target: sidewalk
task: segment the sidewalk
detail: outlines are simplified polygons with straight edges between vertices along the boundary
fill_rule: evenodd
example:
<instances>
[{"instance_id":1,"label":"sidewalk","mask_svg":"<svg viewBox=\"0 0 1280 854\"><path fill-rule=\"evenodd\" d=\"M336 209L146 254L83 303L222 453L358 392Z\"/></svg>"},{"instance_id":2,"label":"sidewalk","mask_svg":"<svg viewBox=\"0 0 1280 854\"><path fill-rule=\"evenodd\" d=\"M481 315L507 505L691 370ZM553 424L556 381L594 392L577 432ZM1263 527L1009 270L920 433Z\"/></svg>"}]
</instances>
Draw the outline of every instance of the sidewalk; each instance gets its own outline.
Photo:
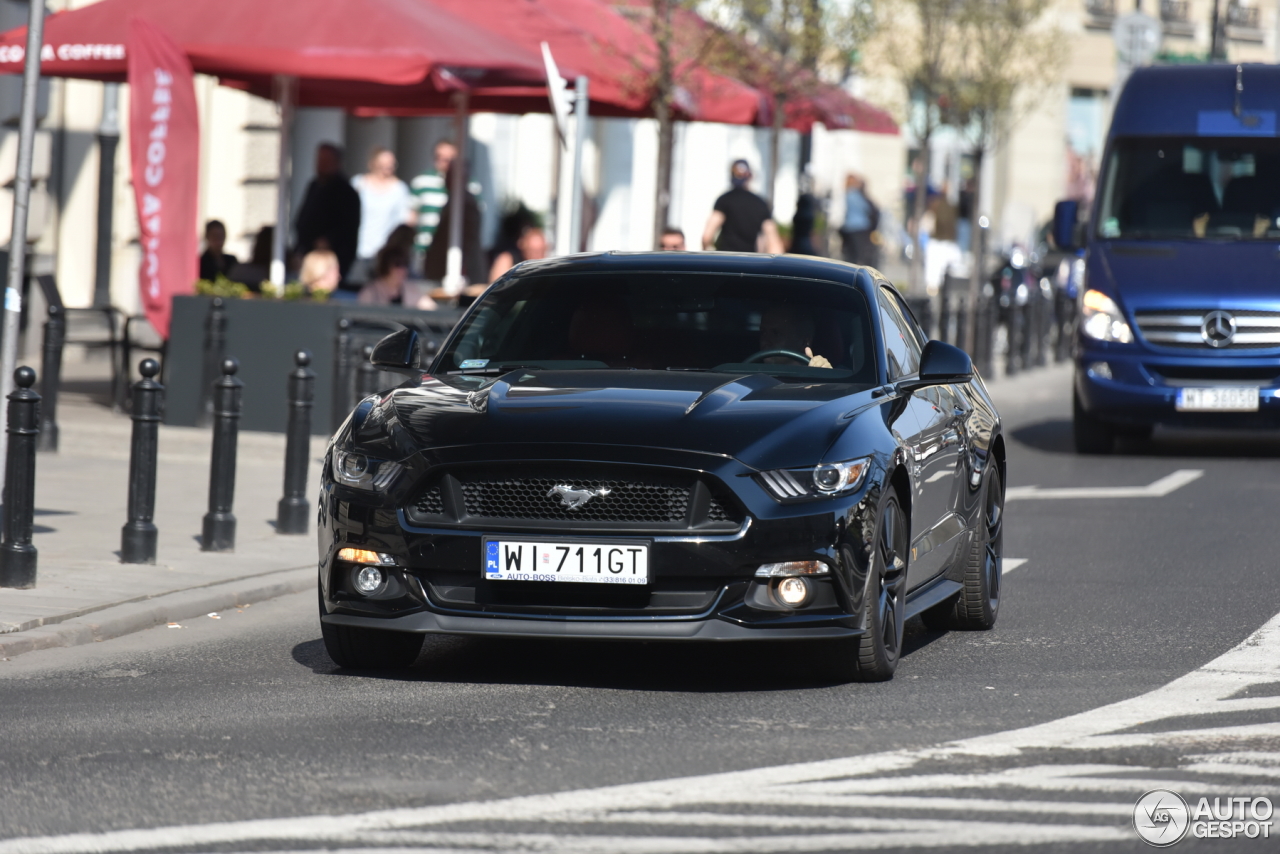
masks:
<instances>
[{"instance_id":1,"label":"sidewalk","mask_svg":"<svg viewBox=\"0 0 1280 854\"><path fill-rule=\"evenodd\" d=\"M178 621L314 587L316 559L314 520L306 537L275 534L276 506L283 493L284 436L274 434L240 433L234 508L237 521L235 553L206 553L199 550L202 519L207 510L211 430L160 426L155 524L159 531L156 566L120 564L118 554L126 512L131 420L92 401L88 394L64 393L59 400L60 451L37 454L36 501L34 543L39 552L37 586L28 590L0 589L0 659L40 648L92 642L171 621ZM307 494L315 496L326 438L314 437Z\"/></svg>"},{"instance_id":2,"label":"sidewalk","mask_svg":"<svg viewBox=\"0 0 1280 854\"><path fill-rule=\"evenodd\" d=\"M283 493L284 436L278 434L240 433L234 512L237 518L236 552L215 554L200 551L199 534L207 505L211 432L207 429L160 426L156 522L159 531L157 565L121 565L118 556L127 503L126 489L132 421L94 402L87 393L64 393L59 401L60 452L37 454L35 545L40 553L37 586L29 590L0 589L0 659L43 648L91 643L168 622L207 618L210 613L312 588L317 583L314 521L305 537L275 534L276 505ZM1059 384L1049 381L1070 368L1069 363L988 382L997 401L1055 394ZM315 496L326 438L314 437L307 494Z\"/></svg>"}]
</instances>

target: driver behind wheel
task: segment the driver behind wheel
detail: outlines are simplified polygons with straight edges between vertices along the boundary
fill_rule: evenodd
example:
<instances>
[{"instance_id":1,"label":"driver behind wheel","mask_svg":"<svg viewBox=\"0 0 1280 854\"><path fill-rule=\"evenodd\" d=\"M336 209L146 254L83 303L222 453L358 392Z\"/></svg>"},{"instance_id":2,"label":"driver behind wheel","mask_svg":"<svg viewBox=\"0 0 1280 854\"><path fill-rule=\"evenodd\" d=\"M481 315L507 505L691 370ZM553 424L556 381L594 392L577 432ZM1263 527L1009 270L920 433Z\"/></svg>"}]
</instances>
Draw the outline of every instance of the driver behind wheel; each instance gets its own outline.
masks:
<instances>
[{"instance_id":1,"label":"driver behind wheel","mask_svg":"<svg viewBox=\"0 0 1280 854\"><path fill-rule=\"evenodd\" d=\"M832 368L831 362L823 356L814 354L812 348L816 325L811 314L801 309L783 304L774 304L764 310L761 320L759 346L761 351L774 351L781 350L804 354L809 359L808 367ZM796 359L775 355L761 360L773 364L795 364Z\"/></svg>"}]
</instances>

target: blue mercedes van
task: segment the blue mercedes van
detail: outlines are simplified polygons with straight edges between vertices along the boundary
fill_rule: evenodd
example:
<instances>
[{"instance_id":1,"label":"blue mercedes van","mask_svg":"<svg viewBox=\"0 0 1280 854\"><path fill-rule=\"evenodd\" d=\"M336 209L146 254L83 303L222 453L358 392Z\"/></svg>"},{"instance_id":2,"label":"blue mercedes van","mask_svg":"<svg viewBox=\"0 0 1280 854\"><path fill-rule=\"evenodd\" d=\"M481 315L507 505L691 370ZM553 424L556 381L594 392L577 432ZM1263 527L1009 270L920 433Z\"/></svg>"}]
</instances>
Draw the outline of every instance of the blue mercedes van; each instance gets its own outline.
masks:
<instances>
[{"instance_id":1,"label":"blue mercedes van","mask_svg":"<svg viewBox=\"0 0 1280 854\"><path fill-rule=\"evenodd\" d=\"M1054 235L1060 246L1084 249L1085 263L1076 336L1073 427L1076 449L1083 453L1110 453L1118 436L1147 438L1157 424L1210 428L1262 428L1280 426L1280 139L1277 135L1277 110L1280 106L1280 65L1210 65L1142 68L1133 73L1117 101L1088 226L1077 227L1076 202L1061 202L1055 212Z\"/></svg>"}]
</instances>

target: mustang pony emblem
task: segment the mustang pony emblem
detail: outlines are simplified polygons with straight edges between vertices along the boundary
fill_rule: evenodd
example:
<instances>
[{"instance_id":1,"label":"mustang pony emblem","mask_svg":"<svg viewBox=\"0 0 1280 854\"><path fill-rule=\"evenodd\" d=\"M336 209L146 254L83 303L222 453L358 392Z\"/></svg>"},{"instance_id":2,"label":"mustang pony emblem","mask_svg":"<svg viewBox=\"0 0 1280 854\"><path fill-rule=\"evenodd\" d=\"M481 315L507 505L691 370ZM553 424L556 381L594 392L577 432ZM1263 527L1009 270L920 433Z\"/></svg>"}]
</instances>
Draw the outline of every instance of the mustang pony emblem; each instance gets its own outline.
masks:
<instances>
[{"instance_id":1,"label":"mustang pony emblem","mask_svg":"<svg viewBox=\"0 0 1280 854\"><path fill-rule=\"evenodd\" d=\"M556 485L547 493L547 497L558 496L565 509L572 511L578 509L594 498L598 497L603 498L610 494L611 490L606 488L596 489L578 489L569 485Z\"/></svg>"}]
</instances>

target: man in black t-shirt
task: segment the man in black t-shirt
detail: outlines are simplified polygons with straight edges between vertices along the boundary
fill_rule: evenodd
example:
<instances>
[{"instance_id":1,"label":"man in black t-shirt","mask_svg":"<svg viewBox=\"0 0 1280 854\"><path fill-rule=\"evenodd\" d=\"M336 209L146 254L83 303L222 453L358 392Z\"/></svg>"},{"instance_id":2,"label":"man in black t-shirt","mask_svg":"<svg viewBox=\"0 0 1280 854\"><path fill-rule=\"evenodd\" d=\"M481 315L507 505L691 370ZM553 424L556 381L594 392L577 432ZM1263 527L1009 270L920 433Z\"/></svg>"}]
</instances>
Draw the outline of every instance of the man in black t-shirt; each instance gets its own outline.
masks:
<instances>
[{"instance_id":1,"label":"man in black t-shirt","mask_svg":"<svg viewBox=\"0 0 1280 854\"><path fill-rule=\"evenodd\" d=\"M705 227L702 242L704 250L715 249L721 251L783 253L784 249L768 203L746 188L753 174L746 160L735 160L731 167L731 179L732 189L719 197Z\"/></svg>"}]
</instances>

